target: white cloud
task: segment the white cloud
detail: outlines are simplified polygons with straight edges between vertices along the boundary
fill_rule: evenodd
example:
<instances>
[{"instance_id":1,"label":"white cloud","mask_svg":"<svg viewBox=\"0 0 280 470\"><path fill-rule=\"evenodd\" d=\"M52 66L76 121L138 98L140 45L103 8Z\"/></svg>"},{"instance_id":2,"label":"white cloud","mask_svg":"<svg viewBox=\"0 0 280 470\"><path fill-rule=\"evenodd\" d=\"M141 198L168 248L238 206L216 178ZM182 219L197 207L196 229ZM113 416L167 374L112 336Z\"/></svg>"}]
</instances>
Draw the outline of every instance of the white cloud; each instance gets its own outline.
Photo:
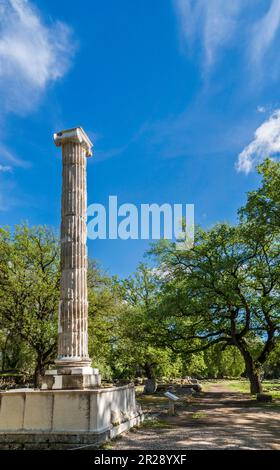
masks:
<instances>
[{"instance_id":1,"label":"white cloud","mask_svg":"<svg viewBox=\"0 0 280 470\"><path fill-rule=\"evenodd\" d=\"M8 164L19 167L26 168L30 166L30 163L25 160L20 159L17 155L0 142L0 158L3 162L3 160L10 163Z\"/></svg>"},{"instance_id":2,"label":"white cloud","mask_svg":"<svg viewBox=\"0 0 280 470\"><path fill-rule=\"evenodd\" d=\"M276 38L279 29L280 21L280 0L267 0L266 5L266 10L264 11L262 3L255 0L236 0L232 1L220 0L173 0L182 39L185 44L189 47L193 45L201 44L203 49L203 66L207 68L212 67L218 57L219 53L226 49L231 47L240 49L240 57L244 59L244 64L249 65L253 68L262 64L266 54Z\"/></svg>"},{"instance_id":3,"label":"white cloud","mask_svg":"<svg viewBox=\"0 0 280 470\"><path fill-rule=\"evenodd\" d=\"M36 109L44 95L48 85L63 77L69 68L75 48L70 28L65 24L58 21L46 23L37 8L28 0L0 0L0 100L1 104L0 113L0 170L2 174L12 171L13 166L28 167L29 163L19 157L3 143L5 121L9 112L24 115ZM7 199L2 180L0 198L0 210L7 210Z\"/></svg>"},{"instance_id":4,"label":"white cloud","mask_svg":"<svg viewBox=\"0 0 280 470\"><path fill-rule=\"evenodd\" d=\"M272 114L264 123L259 126L255 132L253 141L248 145L244 149L239 155L236 165L237 171L246 173L247 174L253 170L255 165L260 162L265 158L270 157L274 157L280 154L280 109L276 109Z\"/></svg>"},{"instance_id":5,"label":"white cloud","mask_svg":"<svg viewBox=\"0 0 280 470\"><path fill-rule=\"evenodd\" d=\"M251 53L251 59L256 62L260 62L275 38L279 28L280 20L280 4L279 0L272 0L269 8L264 16L257 21L253 27L253 34L252 34L250 47Z\"/></svg>"},{"instance_id":6,"label":"white cloud","mask_svg":"<svg viewBox=\"0 0 280 470\"><path fill-rule=\"evenodd\" d=\"M103 161L119 155L123 153L127 148L129 144L127 144L125 145L120 147L112 148L108 150L101 150L97 149L95 152L96 161Z\"/></svg>"},{"instance_id":7,"label":"white cloud","mask_svg":"<svg viewBox=\"0 0 280 470\"><path fill-rule=\"evenodd\" d=\"M179 23L182 38L189 46L194 42L201 41L205 55L205 65L210 66L214 63L218 50L224 47L230 43L238 27L238 19L241 9L247 5L248 0L237 0L233 1L217 0L174 0L175 9Z\"/></svg>"},{"instance_id":8,"label":"white cloud","mask_svg":"<svg viewBox=\"0 0 280 470\"><path fill-rule=\"evenodd\" d=\"M62 77L68 71L75 48L69 27L64 23L57 21L46 24L37 9L29 0L0 0L0 95L1 107L0 111L1 129L1 140L3 140L3 131L6 117L11 112L21 115L25 115L37 108L48 85ZM9 162L9 166L1 164L0 169L1 173L8 172L8 168L15 166L26 167L30 165L20 158L4 144L0 142L0 161Z\"/></svg>"},{"instance_id":9,"label":"white cloud","mask_svg":"<svg viewBox=\"0 0 280 470\"><path fill-rule=\"evenodd\" d=\"M18 113L25 113L36 107L48 83L62 77L69 67L74 49L72 43L70 30L64 23L56 22L49 25L44 24L40 14L28 0L2 0L0 4L0 95L2 103L2 111L12 111Z\"/></svg>"},{"instance_id":10,"label":"white cloud","mask_svg":"<svg viewBox=\"0 0 280 470\"><path fill-rule=\"evenodd\" d=\"M12 171L12 167L7 165L1 165L0 163L0 173L5 173L10 172Z\"/></svg>"}]
</instances>

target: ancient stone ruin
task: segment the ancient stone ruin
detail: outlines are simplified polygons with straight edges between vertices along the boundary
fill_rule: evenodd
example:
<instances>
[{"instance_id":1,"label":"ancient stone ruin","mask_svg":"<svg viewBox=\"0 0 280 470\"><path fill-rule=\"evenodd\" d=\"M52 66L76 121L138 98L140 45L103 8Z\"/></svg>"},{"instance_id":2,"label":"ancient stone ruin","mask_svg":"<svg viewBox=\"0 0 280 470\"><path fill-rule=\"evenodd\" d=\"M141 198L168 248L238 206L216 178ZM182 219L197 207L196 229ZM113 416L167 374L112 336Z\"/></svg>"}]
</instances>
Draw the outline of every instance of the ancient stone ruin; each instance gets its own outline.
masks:
<instances>
[{"instance_id":1,"label":"ancient stone ruin","mask_svg":"<svg viewBox=\"0 0 280 470\"><path fill-rule=\"evenodd\" d=\"M87 158L92 155L92 142L80 126L53 134L55 145L62 148L62 186L61 209L61 278L58 335L58 351L55 370L46 371L41 390L36 389L17 389L0 392L0 448L30 448L34 449L55 448L61 449L66 448L96 446L137 424L143 420L143 415L135 399L134 384L117 387L102 387L100 375L98 369L92 368L88 352L88 322L86 230L87 208L87 187L86 172Z\"/></svg>"}]
</instances>

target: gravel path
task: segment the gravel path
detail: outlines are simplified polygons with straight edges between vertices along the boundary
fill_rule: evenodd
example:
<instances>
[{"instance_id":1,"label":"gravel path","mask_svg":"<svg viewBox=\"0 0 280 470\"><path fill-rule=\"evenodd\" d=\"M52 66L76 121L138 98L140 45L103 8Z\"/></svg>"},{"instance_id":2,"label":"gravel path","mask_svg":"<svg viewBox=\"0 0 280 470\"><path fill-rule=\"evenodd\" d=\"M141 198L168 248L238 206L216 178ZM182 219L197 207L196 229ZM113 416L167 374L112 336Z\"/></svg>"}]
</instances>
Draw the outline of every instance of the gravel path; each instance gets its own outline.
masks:
<instances>
[{"instance_id":1,"label":"gravel path","mask_svg":"<svg viewBox=\"0 0 280 470\"><path fill-rule=\"evenodd\" d=\"M186 408L179 411L178 416L172 417L162 414L159 418L161 427L148 427L147 423L145 427L134 429L122 436L112 443L113 449L162 450L175 449L267 449L280 450L280 417L279 408L273 407L266 408L259 406L247 395L227 391L219 385L215 385Z\"/></svg>"}]
</instances>

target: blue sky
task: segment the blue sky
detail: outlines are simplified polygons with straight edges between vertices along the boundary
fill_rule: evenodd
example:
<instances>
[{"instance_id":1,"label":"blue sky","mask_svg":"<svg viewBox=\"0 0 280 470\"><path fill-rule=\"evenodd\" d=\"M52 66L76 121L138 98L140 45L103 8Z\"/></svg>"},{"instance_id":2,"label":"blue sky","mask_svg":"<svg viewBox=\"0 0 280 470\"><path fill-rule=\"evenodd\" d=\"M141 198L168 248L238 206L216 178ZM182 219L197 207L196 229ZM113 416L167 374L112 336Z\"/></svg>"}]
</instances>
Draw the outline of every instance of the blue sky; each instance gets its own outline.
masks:
<instances>
[{"instance_id":1,"label":"blue sky","mask_svg":"<svg viewBox=\"0 0 280 470\"><path fill-rule=\"evenodd\" d=\"M12 226L25 220L32 224L49 224L58 230L60 219L61 163L60 152L53 144L52 133L81 124L94 142L95 154L88 162L88 202L107 204L109 195L117 195L120 203L195 203L195 222L207 227L218 221L235 222L237 209L245 202L246 192L258 186L259 179L254 166L266 156L276 157L280 150L279 49L280 0L236 0L232 3L221 0L118 0L81 0L77 3L73 0L0 0L0 224ZM110 273L125 276L133 272L148 246L146 241L88 240L89 255L98 259Z\"/></svg>"}]
</instances>

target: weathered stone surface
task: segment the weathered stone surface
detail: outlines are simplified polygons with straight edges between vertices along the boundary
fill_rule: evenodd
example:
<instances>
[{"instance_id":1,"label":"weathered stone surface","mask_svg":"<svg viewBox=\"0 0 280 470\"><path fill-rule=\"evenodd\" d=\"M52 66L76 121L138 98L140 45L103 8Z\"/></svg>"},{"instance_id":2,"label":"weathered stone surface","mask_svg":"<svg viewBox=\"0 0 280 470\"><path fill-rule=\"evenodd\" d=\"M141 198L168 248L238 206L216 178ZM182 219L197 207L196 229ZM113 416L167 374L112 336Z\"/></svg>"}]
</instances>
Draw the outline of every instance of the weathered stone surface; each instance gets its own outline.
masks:
<instances>
[{"instance_id":1,"label":"weathered stone surface","mask_svg":"<svg viewBox=\"0 0 280 470\"><path fill-rule=\"evenodd\" d=\"M191 378L190 381L190 383L197 384L198 382L198 380L194 378Z\"/></svg>"},{"instance_id":2,"label":"weathered stone surface","mask_svg":"<svg viewBox=\"0 0 280 470\"><path fill-rule=\"evenodd\" d=\"M0 410L0 432L27 432L36 431L53 433L60 432L103 432L115 425L128 421L133 418L142 415L141 408L136 404L134 386L131 384L126 386L85 390L33 390L29 389L0 392L1 405Z\"/></svg>"},{"instance_id":3,"label":"weathered stone surface","mask_svg":"<svg viewBox=\"0 0 280 470\"><path fill-rule=\"evenodd\" d=\"M79 433L75 432L31 432L26 433L22 431L14 433L12 432L6 433L0 432L0 450L69 450L73 449L91 450L99 448L103 443L112 439L124 432L129 430L131 427L140 425L144 419L144 414L139 414L134 417L128 419L124 422L114 425L108 430L97 432L92 432L84 431Z\"/></svg>"},{"instance_id":4,"label":"weathered stone surface","mask_svg":"<svg viewBox=\"0 0 280 470\"><path fill-rule=\"evenodd\" d=\"M179 395L193 395L194 391L193 387L187 387L185 386L180 389L179 389L174 393L177 393Z\"/></svg>"},{"instance_id":5,"label":"weathered stone surface","mask_svg":"<svg viewBox=\"0 0 280 470\"><path fill-rule=\"evenodd\" d=\"M194 383L192 386L193 390L195 390L197 392L201 392L202 390L202 385L198 383Z\"/></svg>"},{"instance_id":6,"label":"weathered stone surface","mask_svg":"<svg viewBox=\"0 0 280 470\"><path fill-rule=\"evenodd\" d=\"M66 450L75 449L90 450L98 448L105 442L130 429L131 427L140 425L144 419L144 415L141 413L129 418L124 422L111 426L110 429L98 432L87 431L79 432L50 432L32 431L27 433L26 431L4 433L0 431L0 450Z\"/></svg>"},{"instance_id":7,"label":"weathered stone surface","mask_svg":"<svg viewBox=\"0 0 280 470\"><path fill-rule=\"evenodd\" d=\"M147 379L145 383L144 389L144 393L151 394L156 392L157 388L157 383L155 379Z\"/></svg>"},{"instance_id":8,"label":"weathered stone surface","mask_svg":"<svg viewBox=\"0 0 280 470\"><path fill-rule=\"evenodd\" d=\"M55 144L62 148L62 186L61 209L61 271L59 317L58 332L58 352L56 361L57 369L45 375L42 381L42 389L80 389L96 387L101 385L101 378L97 369L93 370L89 367L91 363L88 353L88 310L87 287L87 250L86 243L87 235L86 231L87 211L86 165L87 157L91 155L92 142L81 128L75 128L62 131L54 135Z\"/></svg>"},{"instance_id":9,"label":"weathered stone surface","mask_svg":"<svg viewBox=\"0 0 280 470\"><path fill-rule=\"evenodd\" d=\"M8 392L0 393L1 398L1 402L0 427L8 431L15 429L20 429L23 425L24 416L25 400L25 394L21 393L16 394L11 394L8 400L5 400L5 397Z\"/></svg>"},{"instance_id":10,"label":"weathered stone surface","mask_svg":"<svg viewBox=\"0 0 280 470\"><path fill-rule=\"evenodd\" d=\"M101 379L97 369L91 369L88 351L88 316L87 283L86 212L87 207L86 192L86 157L91 155L91 141L80 127L55 134L55 144L62 147L63 164L61 214L61 264L60 307L59 312L57 369L46 372L41 390L33 390L29 389L0 392L0 448L18 448L35 449L56 448L61 449L91 444L95 446L141 422L143 418L143 414L136 403L134 385L127 385L119 387L101 388Z\"/></svg>"},{"instance_id":11,"label":"weathered stone surface","mask_svg":"<svg viewBox=\"0 0 280 470\"><path fill-rule=\"evenodd\" d=\"M58 335L58 355L56 363L61 368L77 366L90 366L90 359L88 353L88 312L87 289L87 254L86 241L87 199L86 176L86 157L91 155L91 148L92 144L82 129L76 128L55 134L55 144L62 147L62 187L61 210L61 286ZM80 382L85 381L81 378Z\"/></svg>"},{"instance_id":12,"label":"weathered stone surface","mask_svg":"<svg viewBox=\"0 0 280 470\"><path fill-rule=\"evenodd\" d=\"M73 389L88 388L97 387L101 385L100 375L80 375L77 374L73 375L63 375L62 377L62 381L61 388L64 389Z\"/></svg>"}]
</instances>

